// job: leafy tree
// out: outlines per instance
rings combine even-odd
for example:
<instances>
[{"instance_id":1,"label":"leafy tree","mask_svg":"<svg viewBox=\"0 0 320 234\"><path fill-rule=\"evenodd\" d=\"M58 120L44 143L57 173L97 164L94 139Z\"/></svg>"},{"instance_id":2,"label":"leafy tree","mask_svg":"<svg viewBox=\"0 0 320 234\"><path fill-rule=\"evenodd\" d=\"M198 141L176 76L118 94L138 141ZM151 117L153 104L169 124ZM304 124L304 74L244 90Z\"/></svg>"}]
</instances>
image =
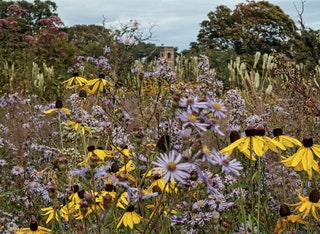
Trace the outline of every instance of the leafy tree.
<instances>
[{"instance_id":1,"label":"leafy tree","mask_svg":"<svg viewBox=\"0 0 320 234\"><path fill-rule=\"evenodd\" d=\"M297 32L297 28L293 20L281 10L281 8L266 1L246 1L248 2L238 4L233 11L225 6L218 6L214 12L212 11L208 13L208 19L203 21L200 25L197 47L205 49L211 49L219 51L227 51L231 49L235 51L237 55L251 55L258 51L262 53L269 53L274 50L278 52L283 53L289 56L291 51L298 45L294 42L300 38Z\"/></svg>"}]
</instances>

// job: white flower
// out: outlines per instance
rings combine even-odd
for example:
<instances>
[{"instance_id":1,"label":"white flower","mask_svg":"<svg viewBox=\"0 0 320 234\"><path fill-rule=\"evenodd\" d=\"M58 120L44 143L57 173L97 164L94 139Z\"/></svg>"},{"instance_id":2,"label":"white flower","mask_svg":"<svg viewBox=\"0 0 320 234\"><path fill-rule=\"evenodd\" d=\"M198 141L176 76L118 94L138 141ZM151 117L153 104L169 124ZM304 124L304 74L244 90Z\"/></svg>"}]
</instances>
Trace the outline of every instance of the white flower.
<instances>
[{"instance_id":1,"label":"white flower","mask_svg":"<svg viewBox=\"0 0 320 234\"><path fill-rule=\"evenodd\" d=\"M230 160L230 157L226 154L224 155L216 154L213 156L213 160L214 162L222 167L222 172L226 174L232 173L238 176L239 175L239 171L243 169L243 168L240 162L239 162L235 159Z\"/></svg>"},{"instance_id":2,"label":"white flower","mask_svg":"<svg viewBox=\"0 0 320 234\"><path fill-rule=\"evenodd\" d=\"M198 112L198 109L202 109L207 108L208 104L208 102L203 101L199 101L199 97L193 97L185 98L187 97L182 97L179 101L179 107L187 107L188 110L192 110L193 111Z\"/></svg>"},{"instance_id":3,"label":"white flower","mask_svg":"<svg viewBox=\"0 0 320 234\"><path fill-rule=\"evenodd\" d=\"M153 162L154 165L158 167L159 170L164 178L165 183L169 182L169 181L173 182L176 180L182 182L183 180L184 179L189 177L189 173L185 172L191 170L191 164L189 163L180 163L180 162L182 158L181 154L180 154L175 151L172 151L168 153L170 154L164 154L162 153L156 162Z\"/></svg>"},{"instance_id":4,"label":"white flower","mask_svg":"<svg viewBox=\"0 0 320 234\"><path fill-rule=\"evenodd\" d=\"M13 173L11 174L18 175L22 175L24 172L24 168L20 166L14 166L11 171Z\"/></svg>"},{"instance_id":5,"label":"white flower","mask_svg":"<svg viewBox=\"0 0 320 234\"><path fill-rule=\"evenodd\" d=\"M212 112L214 117L219 119L227 117L226 116L225 111L226 113L227 109L222 101L217 99L213 99L215 100L209 100L208 103L208 109Z\"/></svg>"},{"instance_id":6,"label":"white flower","mask_svg":"<svg viewBox=\"0 0 320 234\"><path fill-rule=\"evenodd\" d=\"M198 117L193 114L192 111L177 111L176 113L178 118L183 122L183 127L191 126L195 127L198 131L206 131L209 124L204 123L200 123Z\"/></svg>"}]
</instances>

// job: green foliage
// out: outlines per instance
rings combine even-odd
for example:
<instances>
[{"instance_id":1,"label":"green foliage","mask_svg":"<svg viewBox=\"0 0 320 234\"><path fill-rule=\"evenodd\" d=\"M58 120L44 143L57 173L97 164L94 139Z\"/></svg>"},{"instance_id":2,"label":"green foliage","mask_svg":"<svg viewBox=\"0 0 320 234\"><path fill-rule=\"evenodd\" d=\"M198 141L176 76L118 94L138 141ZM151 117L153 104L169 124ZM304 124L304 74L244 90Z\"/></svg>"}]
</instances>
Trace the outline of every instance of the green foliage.
<instances>
[{"instance_id":1,"label":"green foliage","mask_svg":"<svg viewBox=\"0 0 320 234\"><path fill-rule=\"evenodd\" d=\"M298 36L296 27L293 20L288 17L279 7L266 1L250 1L250 2L238 4L233 12L232 10L225 6L218 6L214 12L208 12L208 20L204 20L201 24L201 28L198 35L198 42L200 47L203 48L224 51L232 49L239 55L246 54L253 54L258 51L262 53L269 53L273 50L283 53L288 53L293 44L292 40Z\"/></svg>"}]
</instances>

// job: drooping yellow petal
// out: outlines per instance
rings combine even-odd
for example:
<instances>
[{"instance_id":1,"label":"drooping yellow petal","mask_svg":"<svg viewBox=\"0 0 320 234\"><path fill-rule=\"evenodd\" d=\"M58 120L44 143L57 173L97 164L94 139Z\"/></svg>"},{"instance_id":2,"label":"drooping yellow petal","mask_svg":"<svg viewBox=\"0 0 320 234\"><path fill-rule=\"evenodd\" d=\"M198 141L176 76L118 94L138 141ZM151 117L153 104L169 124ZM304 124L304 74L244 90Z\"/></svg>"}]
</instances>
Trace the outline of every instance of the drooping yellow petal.
<instances>
[{"instance_id":1,"label":"drooping yellow petal","mask_svg":"<svg viewBox=\"0 0 320 234\"><path fill-rule=\"evenodd\" d=\"M263 142L262 138L254 137L252 137L252 144L253 150L256 154L258 156L263 156L264 152L263 150L264 146L264 140Z\"/></svg>"},{"instance_id":2,"label":"drooping yellow petal","mask_svg":"<svg viewBox=\"0 0 320 234\"><path fill-rule=\"evenodd\" d=\"M141 216L136 213L137 212L132 212L132 219L134 224L136 224L140 223L141 219Z\"/></svg>"},{"instance_id":3,"label":"drooping yellow petal","mask_svg":"<svg viewBox=\"0 0 320 234\"><path fill-rule=\"evenodd\" d=\"M48 110L47 110L42 113L47 114L48 114L58 111L58 108L53 108Z\"/></svg>"},{"instance_id":4,"label":"drooping yellow petal","mask_svg":"<svg viewBox=\"0 0 320 234\"><path fill-rule=\"evenodd\" d=\"M63 111L66 115L71 115L71 113L69 109L65 108L60 108L59 110Z\"/></svg>"},{"instance_id":5,"label":"drooping yellow petal","mask_svg":"<svg viewBox=\"0 0 320 234\"><path fill-rule=\"evenodd\" d=\"M118 229L121 225L123 222L124 224L124 217L125 219L124 214L119 221L116 228ZM126 225L125 224L125 226L126 226Z\"/></svg>"},{"instance_id":6,"label":"drooping yellow petal","mask_svg":"<svg viewBox=\"0 0 320 234\"><path fill-rule=\"evenodd\" d=\"M320 145L316 144L313 144L313 147L312 145L311 149L316 156L320 158Z\"/></svg>"},{"instance_id":7,"label":"drooping yellow petal","mask_svg":"<svg viewBox=\"0 0 320 234\"><path fill-rule=\"evenodd\" d=\"M291 156L292 158L292 166L295 166L301 161L304 154L304 152L303 148L299 148L295 154Z\"/></svg>"},{"instance_id":8,"label":"drooping yellow petal","mask_svg":"<svg viewBox=\"0 0 320 234\"><path fill-rule=\"evenodd\" d=\"M221 150L220 151L221 155L222 154L228 153L228 155L231 155L234 149L243 143L246 140L243 138L241 138L232 143L228 146L224 148Z\"/></svg>"}]
</instances>

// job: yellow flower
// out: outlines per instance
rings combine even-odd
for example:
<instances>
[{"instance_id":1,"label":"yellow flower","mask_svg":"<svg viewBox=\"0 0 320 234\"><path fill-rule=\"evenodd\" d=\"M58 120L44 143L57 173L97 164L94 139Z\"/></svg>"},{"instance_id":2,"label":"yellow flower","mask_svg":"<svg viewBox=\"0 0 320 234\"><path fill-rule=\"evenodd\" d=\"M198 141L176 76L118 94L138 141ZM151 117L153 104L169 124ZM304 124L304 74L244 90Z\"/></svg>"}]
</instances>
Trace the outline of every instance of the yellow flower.
<instances>
[{"instance_id":1,"label":"yellow flower","mask_svg":"<svg viewBox=\"0 0 320 234\"><path fill-rule=\"evenodd\" d=\"M71 113L69 109L65 108L63 108L62 101L59 99L56 101L55 108L50 109L43 112L45 114L49 114L54 112L58 112L62 111L63 112L67 115L70 115Z\"/></svg>"},{"instance_id":2,"label":"yellow flower","mask_svg":"<svg viewBox=\"0 0 320 234\"><path fill-rule=\"evenodd\" d=\"M89 151L85 160L79 164L87 164L91 161L89 160L95 160L94 157L97 157L98 160L105 161L103 160L107 157L111 157L113 156L109 154L107 150L95 148L96 147L92 145L87 147L88 151Z\"/></svg>"},{"instance_id":3,"label":"yellow flower","mask_svg":"<svg viewBox=\"0 0 320 234\"><path fill-rule=\"evenodd\" d=\"M69 120L66 122L67 126L69 126L75 130L75 131L79 132L84 135L85 133L86 132L91 133L90 128L86 125L84 124L80 121L73 121Z\"/></svg>"},{"instance_id":4,"label":"yellow flower","mask_svg":"<svg viewBox=\"0 0 320 234\"><path fill-rule=\"evenodd\" d=\"M319 201L320 197L320 193L319 190L315 189L310 192L309 196L304 196L306 197L301 196L300 191L298 193L299 202L294 204L285 204L289 206L294 206L296 207L295 210L296 211L300 212L302 214L302 218L305 218L310 212L311 211L313 217L318 221L320 221L320 220L317 214L316 208L320 208L320 204Z\"/></svg>"},{"instance_id":5,"label":"yellow flower","mask_svg":"<svg viewBox=\"0 0 320 234\"><path fill-rule=\"evenodd\" d=\"M116 172L115 171L116 177L120 180L125 179L125 178L129 179L134 182L136 182L136 178L132 175L129 173L134 170L135 170L135 167L132 160L129 160L127 163Z\"/></svg>"},{"instance_id":6,"label":"yellow flower","mask_svg":"<svg viewBox=\"0 0 320 234\"><path fill-rule=\"evenodd\" d=\"M117 201L117 202L116 206L121 208L124 209L124 205L128 205L129 203L127 200L128 193L127 192L123 192L119 197Z\"/></svg>"},{"instance_id":7,"label":"yellow flower","mask_svg":"<svg viewBox=\"0 0 320 234\"><path fill-rule=\"evenodd\" d=\"M59 222L60 217L59 210L57 209L52 208L54 207L49 207L45 208L42 208L40 209L46 213L41 214L44 216L48 216L46 221L46 225L48 223L53 219L54 219Z\"/></svg>"},{"instance_id":8,"label":"yellow flower","mask_svg":"<svg viewBox=\"0 0 320 234\"><path fill-rule=\"evenodd\" d=\"M242 152L246 155L245 156L252 160L256 160L252 153L251 152L255 153L257 156L261 156L265 153L263 149L264 149L265 142L262 137L256 136L256 129L252 128L253 127L248 127L245 131L246 137L241 138L235 141L228 146L221 150L220 151L221 154L226 154L231 155L234 149L237 148Z\"/></svg>"},{"instance_id":9,"label":"yellow flower","mask_svg":"<svg viewBox=\"0 0 320 234\"><path fill-rule=\"evenodd\" d=\"M103 92L104 88L108 85L112 90L112 84L108 81L106 80L104 75L100 73L99 78L93 79L88 81L86 85L90 87L91 86L93 86L89 93L92 94L93 94L98 90L100 91L98 92Z\"/></svg>"},{"instance_id":10,"label":"yellow flower","mask_svg":"<svg viewBox=\"0 0 320 234\"><path fill-rule=\"evenodd\" d=\"M291 214L291 212L288 206L289 205L283 204L280 207L280 214L281 218L278 219L276 225L274 229L274 233L277 234L282 234L287 228L287 223L291 223L291 229L293 229L293 225L296 223L305 224L310 224L306 221L301 219L302 215L301 213L297 214Z\"/></svg>"},{"instance_id":11,"label":"yellow flower","mask_svg":"<svg viewBox=\"0 0 320 234\"><path fill-rule=\"evenodd\" d=\"M275 128L277 129L273 129L273 133L274 137L273 140L275 140L281 143L286 147L290 147L289 148L296 146L294 145L301 146L302 146L302 143L298 140L294 138L289 136L283 135L283 132L281 128Z\"/></svg>"},{"instance_id":12,"label":"yellow flower","mask_svg":"<svg viewBox=\"0 0 320 234\"><path fill-rule=\"evenodd\" d=\"M148 172L146 176L152 176L154 180L153 181L148 188L149 192L157 192L156 189L158 188L162 191L164 191L170 193L174 192L177 193L178 191L178 189L175 183L170 181L166 184L162 175L161 171L158 170L158 168L154 168Z\"/></svg>"},{"instance_id":13,"label":"yellow flower","mask_svg":"<svg viewBox=\"0 0 320 234\"><path fill-rule=\"evenodd\" d=\"M41 226L39 226L37 221L35 217L35 216L32 215L31 220L30 227L26 228L17 229L16 234L47 234L51 233L51 230Z\"/></svg>"},{"instance_id":14,"label":"yellow flower","mask_svg":"<svg viewBox=\"0 0 320 234\"><path fill-rule=\"evenodd\" d=\"M134 207L135 206L131 205L126 209L126 211L123 215L118 223L117 228L118 229L122 224L126 227L129 226L132 230L134 224L139 224L141 222L142 218L141 216L134 211Z\"/></svg>"},{"instance_id":15,"label":"yellow flower","mask_svg":"<svg viewBox=\"0 0 320 234\"><path fill-rule=\"evenodd\" d=\"M262 150L264 155L268 150L270 150L274 152L278 152L278 148L280 148L282 150L286 150L285 146L282 143L275 140L265 135L265 131L264 127L260 126L256 129L256 136L260 138L264 143L263 148ZM250 150L248 149L242 152L249 158L250 158Z\"/></svg>"},{"instance_id":16,"label":"yellow flower","mask_svg":"<svg viewBox=\"0 0 320 234\"><path fill-rule=\"evenodd\" d=\"M66 86L69 90L70 89L77 87L81 87L87 84L88 80L84 78L79 76L79 73L73 73L73 76L67 80L62 82L62 83L68 85Z\"/></svg>"},{"instance_id":17,"label":"yellow flower","mask_svg":"<svg viewBox=\"0 0 320 234\"><path fill-rule=\"evenodd\" d=\"M313 144L313 139L311 138L305 138L303 141L303 145L298 149L296 153L289 157L282 160L285 166L290 167L294 167L294 170L299 171L305 170L307 173L310 180L312 177L312 171L314 170L318 172L319 172L319 169L317 161L315 161L313 155L315 155L320 158L320 145L316 144Z\"/></svg>"}]
</instances>

